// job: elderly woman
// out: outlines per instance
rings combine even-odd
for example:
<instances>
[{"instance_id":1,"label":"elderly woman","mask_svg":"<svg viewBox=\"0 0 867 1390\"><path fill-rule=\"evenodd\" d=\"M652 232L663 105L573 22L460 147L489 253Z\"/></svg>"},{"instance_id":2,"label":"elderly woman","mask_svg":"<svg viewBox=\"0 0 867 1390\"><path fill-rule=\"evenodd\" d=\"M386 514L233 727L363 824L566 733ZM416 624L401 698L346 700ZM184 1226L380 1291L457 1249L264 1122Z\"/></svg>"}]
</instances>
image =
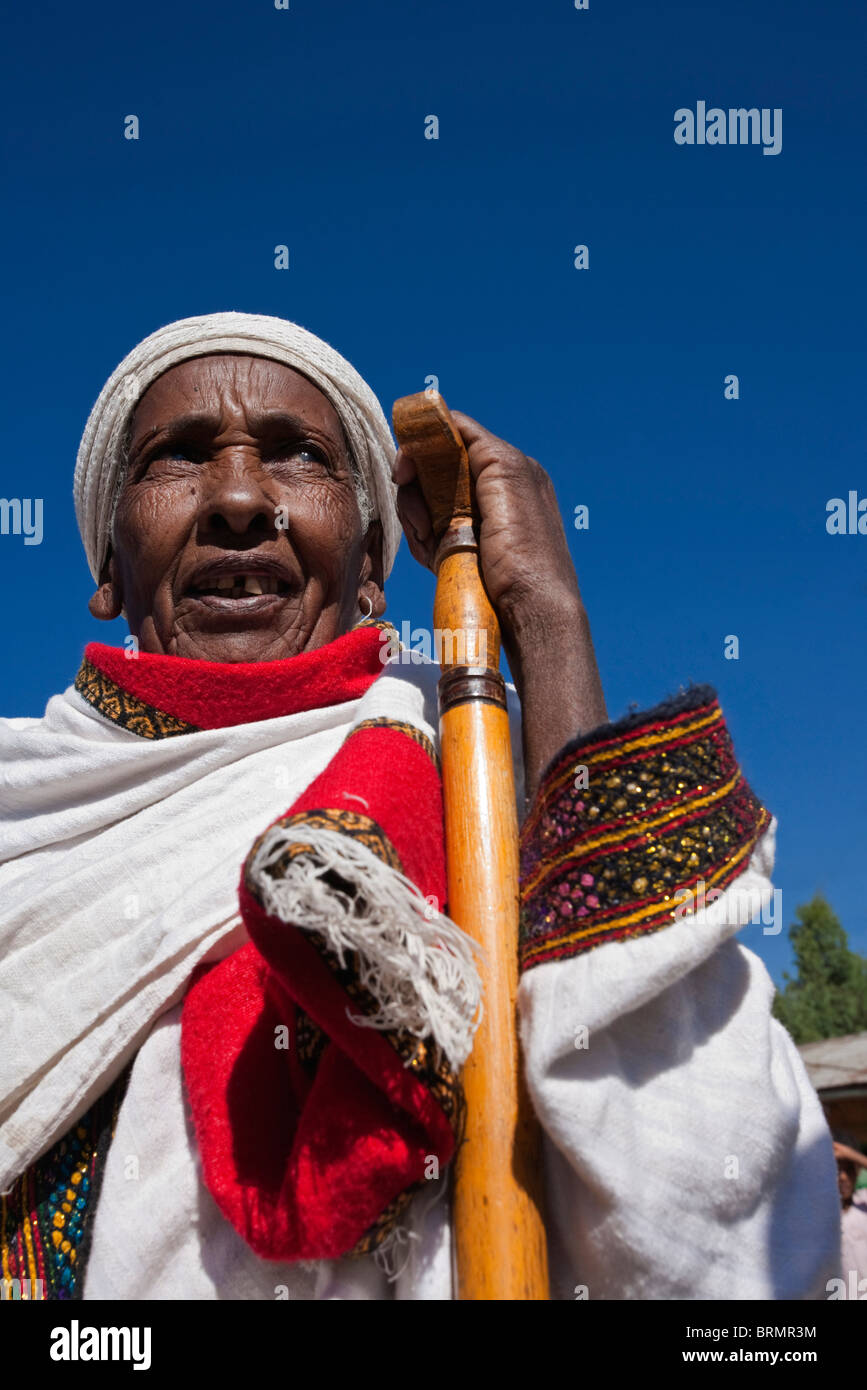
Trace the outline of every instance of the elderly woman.
<instances>
[{"instance_id":1,"label":"elderly woman","mask_svg":"<svg viewBox=\"0 0 867 1390\"><path fill-rule=\"evenodd\" d=\"M431 561L430 523L408 460L397 454L376 397L350 365L322 341L287 321L222 313L172 324L141 343L112 374L88 419L75 476L76 511L97 590L89 606L97 619L125 618L131 635L122 648L88 645L74 685L50 700L43 718L0 720L4 813L0 882L4 1037L0 1115L3 1278L38 1280L47 1298L452 1298L448 1166L461 1126L460 1066L470 1051L480 992L472 949L447 915L435 707L436 667L383 660L385 586L403 526L416 559ZM769 894L775 824L741 777L715 694L705 686L609 725L581 598L549 479L536 462L457 414L477 488L482 574L503 629L521 708L514 753L523 794L521 1023L529 1091L543 1129L552 1292L555 1298L822 1298L840 1259L833 1162L822 1113L787 1034L768 1016L773 989L762 963L732 938Z\"/></svg>"}]
</instances>

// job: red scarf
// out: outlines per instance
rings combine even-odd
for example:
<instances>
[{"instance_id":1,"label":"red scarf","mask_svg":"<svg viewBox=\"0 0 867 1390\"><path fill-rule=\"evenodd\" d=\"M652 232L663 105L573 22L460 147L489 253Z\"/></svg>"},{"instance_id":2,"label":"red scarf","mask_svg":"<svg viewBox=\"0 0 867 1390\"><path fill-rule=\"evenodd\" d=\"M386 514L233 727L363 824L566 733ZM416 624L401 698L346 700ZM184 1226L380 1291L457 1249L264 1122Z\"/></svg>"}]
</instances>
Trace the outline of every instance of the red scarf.
<instances>
[{"instance_id":1,"label":"red scarf","mask_svg":"<svg viewBox=\"0 0 867 1390\"><path fill-rule=\"evenodd\" d=\"M205 1181L221 1211L260 1257L276 1260L310 1260L371 1252L386 1239L416 1188L451 1159L462 1113L458 1079L424 1040L359 1026L348 1017L370 1011L372 1003L349 968L342 968L310 934L266 914L240 867L239 901L251 943L194 974L182 1011L182 1061ZM383 671L381 630L365 626L317 650L281 662L225 665L142 653L131 661L123 651L92 644L85 654L104 703L124 696L124 716L138 732L156 738L270 718L358 698ZM329 828L354 837L443 906L446 894L441 789L435 756L425 736L411 726L380 720L354 728L330 764L276 823L322 818Z\"/></svg>"}]
</instances>

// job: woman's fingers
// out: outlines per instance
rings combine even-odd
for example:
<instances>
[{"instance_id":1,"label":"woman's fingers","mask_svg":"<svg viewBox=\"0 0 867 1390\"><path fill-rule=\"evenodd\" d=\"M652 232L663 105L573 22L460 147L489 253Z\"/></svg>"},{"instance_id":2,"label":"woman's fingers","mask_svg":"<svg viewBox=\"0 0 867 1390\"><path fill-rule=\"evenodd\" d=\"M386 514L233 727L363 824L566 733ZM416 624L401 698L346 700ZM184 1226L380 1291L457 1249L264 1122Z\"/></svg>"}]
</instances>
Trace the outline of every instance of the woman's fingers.
<instances>
[{"instance_id":1,"label":"woman's fingers","mask_svg":"<svg viewBox=\"0 0 867 1390\"><path fill-rule=\"evenodd\" d=\"M418 483L413 480L399 486L397 496L397 511L413 556L420 564L432 569L436 545L429 512Z\"/></svg>"},{"instance_id":2,"label":"woman's fingers","mask_svg":"<svg viewBox=\"0 0 867 1390\"><path fill-rule=\"evenodd\" d=\"M537 462L517 448L480 425L478 421L459 411L452 411L452 416L466 447L471 474L477 483L486 469L497 464L505 472L535 481L536 475L543 473Z\"/></svg>"},{"instance_id":3,"label":"woman's fingers","mask_svg":"<svg viewBox=\"0 0 867 1390\"><path fill-rule=\"evenodd\" d=\"M575 581L553 485L537 461L483 427L477 420L459 411L450 412L466 448L482 524L480 533L482 570L493 602L512 591L516 596L531 588L538 596L538 584L554 583L554 593L564 586L571 590ZM411 450L398 449L392 471L398 487L398 510L413 556L421 563L432 569L436 545L432 532L430 516L419 485Z\"/></svg>"},{"instance_id":4,"label":"woman's fingers","mask_svg":"<svg viewBox=\"0 0 867 1390\"><path fill-rule=\"evenodd\" d=\"M416 469L414 461L401 446L397 452L392 468L393 481L400 486L414 482L416 475Z\"/></svg>"}]
</instances>

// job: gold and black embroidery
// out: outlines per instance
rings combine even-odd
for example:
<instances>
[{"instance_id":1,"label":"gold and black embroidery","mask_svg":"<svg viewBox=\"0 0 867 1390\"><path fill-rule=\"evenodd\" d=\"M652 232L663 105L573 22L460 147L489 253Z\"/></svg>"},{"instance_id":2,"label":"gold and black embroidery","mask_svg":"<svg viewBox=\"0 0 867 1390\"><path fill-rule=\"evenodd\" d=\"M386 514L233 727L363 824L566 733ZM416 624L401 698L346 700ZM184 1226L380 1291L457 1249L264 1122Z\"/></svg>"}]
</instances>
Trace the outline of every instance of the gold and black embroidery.
<instances>
[{"instance_id":1,"label":"gold and black embroidery","mask_svg":"<svg viewBox=\"0 0 867 1390\"><path fill-rule=\"evenodd\" d=\"M415 1196L423 1184L417 1183L403 1190L384 1209L375 1222L371 1225L348 1255L347 1258L357 1258L374 1253L394 1230Z\"/></svg>"},{"instance_id":2,"label":"gold and black embroidery","mask_svg":"<svg viewBox=\"0 0 867 1390\"><path fill-rule=\"evenodd\" d=\"M433 1096L449 1121L457 1148L463 1135L465 1116L464 1096L459 1078L439 1049L403 1030L393 1030L379 1033L391 1044L404 1066L408 1068ZM359 1014L368 1015L377 1011L376 1001L359 983L353 952L343 968L318 933L309 933L309 939L325 960ZM399 1194L380 1215L349 1254L353 1258L371 1253L382 1244L392 1232L421 1184L416 1184Z\"/></svg>"},{"instance_id":3,"label":"gold and black embroidery","mask_svg":"<svg viewBox=\"0 0 867 1390\"><path fill-rule=\"evenodd\" d=\"M147 704L125 690L84 657L73 686L85 700L105 718L139 736L148 739L162 739L196 731L196 726Z\"/></svg>"},{"instance_id":4,"label":"gold and black embroidery","mask_svg":"<svg viewBox=\"0 0 867 1390\"><path fill-rule=\"evenodd\" d=\"M278 826L285 830L295 826L331 830L346 835L360 843L392 868L402 873L401 861L391 842L379 825L369 817L357 812L335 808L325 808L316 810L298 812L281 818L268 828L257 838L248 857L245 878L248 889L258 899L258 893L249 870L264 839ZM267 867L267 874L276 878L284 876L289 863L301 854L312 854L312 848L301 836L298 840L289 843L279 858Z\"/></svg>"},{"instance_id":5,"label":"gold and black embroidery","mask_svg":"<svg viewBox=\"0 0 867 1390\"><path fill-rule=\"evenodd\" d=\"M315 1075L319 1062L328 1042L327 1035L309 1016L304 1010L296 1005L295 1020L295 1049L296 1055L311 1078Z\"/></svg>"},{"instance_id":6,"label":"gold and black embroidery","mask_svg":"<svg viewBox=\"0 0 867 1390\"><path fill-rule=\"evenodd\" d=\"M352 626L354 631L363 628L372 628L392 634L397 640L398 634L392 623L385 619L371 618L362 618Z\"/></svg>"},{"instance_id":7,"label":"gold and black embroidery","mask_svg":"<svg viewBox=\"0 0 867 1390\"><path fill-rule=\"evenodd\" d=\"M433 1095L448 1119L454 1134L458 1135L462 1124L462 1094L457 1075L436 1047L404 1030L380 1032L390 1043L399 1056L403 1065L410 1070ZM336 979L355 1007L355 1013L367 1016L377 1012L377 1003L368 991L360 984L353 953L347 953L345 966L341 966L335 954L327 945L319 933L311 932L305 934L326 962Z\"/></svg>"}]
</instances>

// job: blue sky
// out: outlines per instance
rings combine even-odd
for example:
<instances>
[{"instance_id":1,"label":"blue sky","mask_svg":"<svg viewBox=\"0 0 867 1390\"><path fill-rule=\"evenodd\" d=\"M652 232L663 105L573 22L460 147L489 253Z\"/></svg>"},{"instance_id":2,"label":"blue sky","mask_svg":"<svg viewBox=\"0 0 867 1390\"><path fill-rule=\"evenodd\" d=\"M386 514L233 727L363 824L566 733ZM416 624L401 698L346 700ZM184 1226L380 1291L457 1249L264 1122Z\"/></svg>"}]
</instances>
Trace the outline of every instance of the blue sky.
<instances>
[{"instance_id":1,"label":"blue sky","mask_svg":"<svg viewBox=\"0 0 867 1390\"><path fill-rule=\"evenodd\" d=\"M417 7L402 0L291 0L288 12L262 0L151 0L148 5L18 6L7 20L2 249L7 308L4 360L6 437L0 495L44 497L44 543L1 535L4 714L33 714L73 677L86 640L122 641L124 626L95 624L85 609L92 587L74 523L70 476L88 410L115 363L145 334L176 317L228 308L279 314L304 324L346 353L389 406L436 374L446 400L538 458L553 476L567 526L577 504L590 506L590 530L569 532L612 716L654 703L692 679L717 686L749 781L780 821L777 876L787 926L798 903L824 891L860 951L867 952L867 901L863 879L867 770L863 729L867 536L828 536L825 502L852 489L867 497L863 408L865 375L863 46L867 15L861 3L739 0L723 5L542 1L476 0ZM709 106L782 108L782 152L766 157L759 146L676 146L675 109ZM403 549L389 587L390 617L428 624L434 582ZM791 959L787 940L748 927L743 937L778 978ZM139 116L140 140L123 139L124 116ZM573 268L575 245L590 247L590 270ZM275 245L289 245L290 269L274 269ZM724 400L726 374L738 374L740 399ZM723 658L726 635L739 637L739 660ZM439 140L423 138L427 115L439 116Z\"/></svg>"}]
</instances>

